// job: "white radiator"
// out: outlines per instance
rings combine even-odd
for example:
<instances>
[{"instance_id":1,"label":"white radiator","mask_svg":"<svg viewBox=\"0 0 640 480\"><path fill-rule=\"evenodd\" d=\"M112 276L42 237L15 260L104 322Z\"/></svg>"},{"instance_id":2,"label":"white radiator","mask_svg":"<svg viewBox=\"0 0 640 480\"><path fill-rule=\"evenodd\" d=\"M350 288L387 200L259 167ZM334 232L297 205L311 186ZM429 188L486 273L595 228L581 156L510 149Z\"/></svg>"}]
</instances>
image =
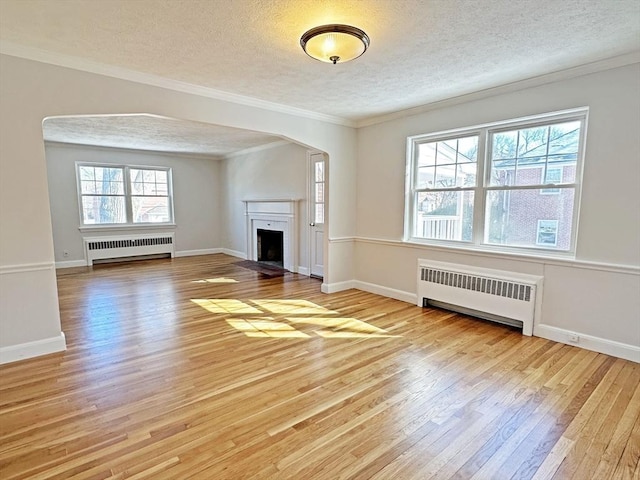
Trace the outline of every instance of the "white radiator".
<instances>
[{"instance_id":1,"label":"white radiator","mask_svg":"<svg viewBox=\"0 0 640 480\"><path fill-rule=\"evenodd\" d=\"M431 300L435 304L446 304L452 308L458 307L473 315L522 327L523 335L532 336L537 294L541 295L543 277L469 266L465 265L424 260L418 260L418 306L426 306Z\"/></svg>"},{"instance_id":2,"label":"white radiator","mask_svg":"<svg viewBox=\"0 0 640 480\"><path fill-rule=\"evenodd\" d=\"M160 254L170 254L172 258L174 255L174 233L157 233L155 234L142 234L125 236L101 237L91 238L83 237L84 243L87 265L91 266L94 260L121 258L127 257Z\"/></svg>"}]
</instances>

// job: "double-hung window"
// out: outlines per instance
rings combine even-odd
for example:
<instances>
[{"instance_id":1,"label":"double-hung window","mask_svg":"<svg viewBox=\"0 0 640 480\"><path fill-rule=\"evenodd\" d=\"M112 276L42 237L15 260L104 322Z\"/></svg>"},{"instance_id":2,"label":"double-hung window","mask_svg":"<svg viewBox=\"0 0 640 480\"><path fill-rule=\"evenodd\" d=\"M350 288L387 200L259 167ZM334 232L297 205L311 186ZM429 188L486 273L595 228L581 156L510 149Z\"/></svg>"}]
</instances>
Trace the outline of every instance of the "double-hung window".
<instances>
[{"instance_id":1,"label":"double-hung window","mask_svg":"<svg viewBox=\"0 0 640 480\"><path fill-rule=\"evenodd\" d=\"M163 167L137 167L78 163L77 174L80 208L81 226L111 225L169 224L173 222L172 189L171 184L171 170Z\"/></svg>"},{"instance_id":2,"label":"double-hung window","mask_svg":"<svg viewBox=\"0 0 640 480\"><path fill-rule=\"evenodd\" d=\"M423 243L511 251L550 251L569 253L575 250L576 230L587 109L434 134L417 136L408 138L405 240Z\"/></svg>"}]
</instances>

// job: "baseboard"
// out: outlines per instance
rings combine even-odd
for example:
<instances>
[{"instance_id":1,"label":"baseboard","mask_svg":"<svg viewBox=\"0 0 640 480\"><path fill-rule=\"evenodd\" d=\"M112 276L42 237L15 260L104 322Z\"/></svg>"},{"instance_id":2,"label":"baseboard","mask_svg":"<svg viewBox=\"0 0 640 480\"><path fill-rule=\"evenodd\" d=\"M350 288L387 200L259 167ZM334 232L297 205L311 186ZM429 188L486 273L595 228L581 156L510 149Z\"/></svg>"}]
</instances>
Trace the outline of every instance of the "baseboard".
<instances>
[{"instance_id":1,"label":"baseboard","mask_svg":"<svg viewBox=\"0 0 640 480\"><path fill-rule=\"evenodd\" d=\"M85 260L73 260L69 261L63 261L57 262L55 263L55 267L56 269L60 269L78 267L86 267L87 265L87 261Z\"/></svg>"},{"instance_id":2,"label":"baseboard","mask_svg":"<svg viewBox=\"0 0 640 480\"><path fill-rule=\"evenodd\" d=\"M329 284L325 283L322 283L321 288L321 293L334 293L354 288L354 281L353 280L349 281L339 282Z\"/></svg>"},{"instance_id":3,"label":"baseboard","mask_svg":"<svg viewBox=\"0 0 640 480\"><path fill-rule=\"evenodd\" d=\"M356 280L352 281L353 288L354 288L371 293L387 297L402 301L416 305L417 299L417 295L414 293L407 292L391 288L365 282Z\"/></svg>"},{"instance_id":4,"label":"baseboard","mask_svg":"<svg viewBox=\"0 0 640 480\"><path fill-rule=\"evenodd\" d=\"M214 248L210 249L202 249L192 250L180 251L176 251L174 257L184 257L204 255L223 253L223 249L219 248Z\"/></svg>"},{"instance_id":5,"label":"baseboard","mask_svg":"<svg viewBox=\"0 0 640 480\"><path fill-rule=\"evenodd\" d=\"M306 267L302 267L298 266L297 269L297 273L302 275L309 276L309 269Z\"/></svg>"},{"instance_id":6,"label":"baseboard","mask_svg":"<svg viewBox=\"0 0 640 480\"><path fill-rule=\"evenodd\" d=\"M239 258L246 259L246 253L238 251L222 248L213 248L209 249L203 249L179 251L175 251L174 257L184 257L204 255L217 254L222 253ZM71 261L63 261L55 263L55 268L58 269L87 266L86 260L73 260ZM308 268L306 273L303 273L302 268L298 268L298 272L308 275Z\"/></svg>"},{"instance_id":7,"label":"baseboard","mask_svg":"<svg viewBox=\"0 0 640 480\"><path fill-rule=\"evenodd\" d=\"M229 249L225 248L222 248L220 253L221 253L243 259L247 260L247 256L246 252L242 252Z\"/></svg>"},{"instance_id":8,"label":"baseboard","mask_svg":"<svg viewBox=\"0 0 640 480\"><path fill-rule=\"evenodd\" d=\"M544 324L534 325L534 335L543 338L589 350L598 352L640 363L640 347L580 333ZM579 335L579 342L575 343L568 341L569 335Z\"/></svg>"},{"instance_id":9,"label":"baseboard","mask_svg":"<svg viewBox=\"0 0 640 480\"><path fill-rule=\"evenodd\" d=\"M8 363L49 354L66 350L66 342L64 333L62 331L59 336L16 345L9 346L0 348L0 364Z\"/></svg>"}]
</instances>

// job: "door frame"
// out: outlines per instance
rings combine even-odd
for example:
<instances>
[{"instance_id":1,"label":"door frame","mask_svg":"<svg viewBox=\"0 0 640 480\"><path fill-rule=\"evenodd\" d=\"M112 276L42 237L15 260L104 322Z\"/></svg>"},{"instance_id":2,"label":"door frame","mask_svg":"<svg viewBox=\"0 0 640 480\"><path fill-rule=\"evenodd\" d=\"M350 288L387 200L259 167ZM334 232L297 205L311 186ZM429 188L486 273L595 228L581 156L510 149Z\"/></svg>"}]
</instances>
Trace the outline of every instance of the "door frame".
<instances>
[{"instance_id":1,"label":"door frame","mask_svg":"<svg viewBox=\"0 0 640 480\"><path fill-rule=\"evenodd\" d=\"M313 186L313 178L314 173L312 167L313 162L312 157L318 154L323 155L324 165L324 208L323 239L322 243L323 257L323 280L326 276L327 253L328 237L327 233L328 227L328 215L329 211L328 204L329 177L328 166L328 155L324 152L320 150L307 150L307 220L306 225L308 241L308 266L309 276L312 276L313 244L314 240L313 235L313 227L311 225L315 216L314 208L315 204Z\"/></svg>"}]
</instances>

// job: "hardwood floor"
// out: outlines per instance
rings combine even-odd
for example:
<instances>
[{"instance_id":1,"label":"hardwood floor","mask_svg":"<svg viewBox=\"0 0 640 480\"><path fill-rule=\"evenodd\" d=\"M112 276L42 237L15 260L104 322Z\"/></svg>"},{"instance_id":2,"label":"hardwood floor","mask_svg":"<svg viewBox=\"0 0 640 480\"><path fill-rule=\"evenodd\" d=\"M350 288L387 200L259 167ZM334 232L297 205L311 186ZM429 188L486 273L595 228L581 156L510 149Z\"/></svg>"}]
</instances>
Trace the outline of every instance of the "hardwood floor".
<instances>
[{"instance_id":1,"label":"hardwood floor","mask_svg":"<svg viewBox=\"0 0 640 480\"><path fill-rule=\"evenodd\" d=\"M68 345L67 352L0 366L0 479L142 479L560 479L640 479L640 364L520 334L517 330L442 311L418 307L355 290L321 295L319 281L293 274L271 279L233 264L236 260L225 254L63 270L58 273L61 318Z\"/></svg>"}]
</instances>

